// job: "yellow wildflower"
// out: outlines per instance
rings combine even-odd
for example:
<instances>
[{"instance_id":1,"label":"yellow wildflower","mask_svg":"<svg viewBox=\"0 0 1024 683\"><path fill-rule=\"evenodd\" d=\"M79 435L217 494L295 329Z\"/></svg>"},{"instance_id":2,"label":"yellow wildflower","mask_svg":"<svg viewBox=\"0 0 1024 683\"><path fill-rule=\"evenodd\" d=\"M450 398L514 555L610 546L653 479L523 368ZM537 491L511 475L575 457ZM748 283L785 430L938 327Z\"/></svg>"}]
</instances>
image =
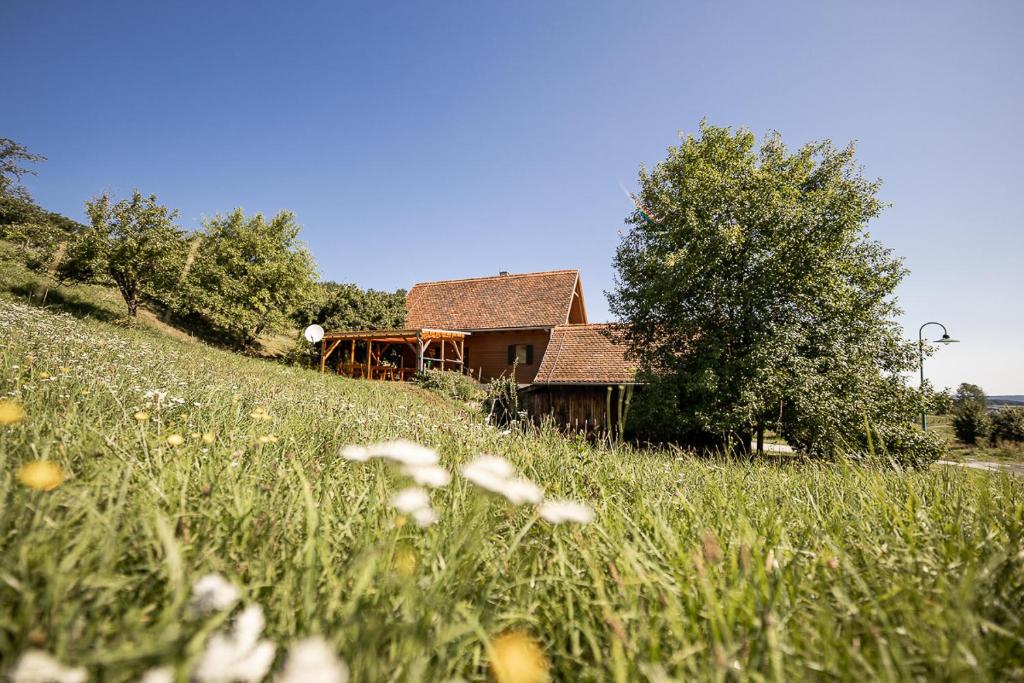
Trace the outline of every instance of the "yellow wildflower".
<instances>
[{"instance_id":1,"label":"yellow wildflower","mask_svg":"<svg viewBox=\"0 0 1024 683\"><path fill-rule=\"evenodd\" d=\"M60 466L52 462L44 460L38 460L23 464L18 473L18 479L24 486L40 491L49 491L58 487L64 480L64 473Z\"/></svg>"},{"instance_id":2,"label":"yellow wildflower","mask_svg":"<svg viewBox=\"0 0 1024 683\"><path fill-rule=\"evenodd\" d=\"M492 676L496 683L541 683L548 680L549 665L540 645L530 636L522 632L511 631L501 634L492 640L489 647L490 669Z\"/></svg>"},{"instance_id":3,"label":"yellow wildflower","mask_svg":"<svg viewBox=\"0 0 1024 683\"><path fill-rule=\"evenodd\" d=\"M265 411L264 407L258 407L250 413L251 417L256 420L268 421L272 419L271 415Z\"/></svg>"},{"instance_id":4,"label":"yellow wildflower","mask_svg":"<svg viewBox=\"0 0 1024 683\"><path fill-rule=\"evenodd\" d=\"M202 434L201 439L204 444L212 444L215 440L215 434L211 432L207 432Z\"/></svg>"},{"instance_id":5,"label":"yellow wildflower","mask_svg":"<svg viewBox=\"0 0 1024 683\"><path fill-rule=\"evenodd\" d=\"M11 425L19 423L24 419L25 413L24 408L17 402L10 400L0 400L0 425Z\"/></svg>"},{"instance_id":6,"label":"yellow wildflower","mask_svg":"<svg viewBox=\"0 0 1024 683\"><path fill-rule=\"evenodd\" d=\"M263 435L258 438L258 441L260 444L275 443L279 440L275 435Z\"/></svg>"},{"instance_id":7,"label":"yellow wildflower","mask_svg":"<svg viewBox=\"0 0 1024 683\"><path fill-rule=\"evenodd\" d=\"M180 435L175 433L167 436L166 441L169 445L175 447L180 446L184 442L184 438Z\"/></svg>"},{"instance_id":8,"label":"yellow wildflower","mask_svg":"<svg viewBox=\"0 0 1024 683\"><path fill-rule=\"evenodd\" d=\"M139 411L134 413L134 417L137 421L142 422L146 422L149 418L149 413L144 411Z\"/></svg>"},{"instance_id":9,"label":"yellow wildflower","mask_svg":"<svg viewBox=\"0 0 1024 683\"><path fill-rule=\"evenodd\" d=\"M38 376L39 380L44 380L49 379L51 375L47 372L40 372Z\"/></svg>"},{"instance_id":10,"label":"yellow wildflower","mask_svg":"<svg viewBox=\"0 0 1024 683\"><path fill-rule=\"evenodd\" d=\"M403 578L411 578L415 573L418 562L418 558L416 550L412 547L407 545L403 545L396 550L394 558L394 565L396 573Z\"/></svg>"}]
</instances>

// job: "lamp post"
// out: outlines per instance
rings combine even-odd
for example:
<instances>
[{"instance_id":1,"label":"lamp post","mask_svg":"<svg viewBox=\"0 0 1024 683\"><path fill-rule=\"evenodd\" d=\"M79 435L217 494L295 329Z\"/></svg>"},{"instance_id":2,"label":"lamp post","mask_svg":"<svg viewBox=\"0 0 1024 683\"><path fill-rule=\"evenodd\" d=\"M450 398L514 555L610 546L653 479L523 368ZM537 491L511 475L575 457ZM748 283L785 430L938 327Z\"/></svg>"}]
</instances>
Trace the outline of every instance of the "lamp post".
<instances>
[{"instance_id":1,"label":"lamp post","mask_svg":"<svg viewBox=\"0 0 1024 683\"><path fill-rule=\"evenodd\" d=\"M923 332L924 328L930 325L936 325L942 328L943 332L942 337L934 342L946 345L959 342L959 340L953 339L949 336L946 327L942 324L934 321L924 323L919 329L919 360L920 382L920 388L922 404L921 415L921 422L922 430L926 432L927 426L927 422L923 390L924 377L923 366Z\"/></svg>"}]
</instances>

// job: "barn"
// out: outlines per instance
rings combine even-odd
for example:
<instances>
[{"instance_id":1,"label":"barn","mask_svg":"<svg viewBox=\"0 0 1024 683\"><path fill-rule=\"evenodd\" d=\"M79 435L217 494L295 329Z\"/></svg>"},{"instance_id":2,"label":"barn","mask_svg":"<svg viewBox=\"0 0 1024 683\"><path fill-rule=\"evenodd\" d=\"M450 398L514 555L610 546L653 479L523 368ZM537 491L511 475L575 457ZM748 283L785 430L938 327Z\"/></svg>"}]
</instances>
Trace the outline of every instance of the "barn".
<instances>
[{"instance_id":1,"label":"barn","mask_svg":"<svg viewBox=\"0 0 1024 683\"><path fill-rule=\"evenodd\" d=\"M320 371L331 369L346 376L382 380L406 380L419 369L434 368L467 373L483 382L514 372L523 406L534 420L551 419L563 427L585 431L615 430L635 384L635 365L625 357L625 348L609 325L588 323L581 279L577 269L517 274L503 273L493 276L417 283L408 291L406 324L402 330L330 331L324 337Z\"/></svg>"}]
</instances>

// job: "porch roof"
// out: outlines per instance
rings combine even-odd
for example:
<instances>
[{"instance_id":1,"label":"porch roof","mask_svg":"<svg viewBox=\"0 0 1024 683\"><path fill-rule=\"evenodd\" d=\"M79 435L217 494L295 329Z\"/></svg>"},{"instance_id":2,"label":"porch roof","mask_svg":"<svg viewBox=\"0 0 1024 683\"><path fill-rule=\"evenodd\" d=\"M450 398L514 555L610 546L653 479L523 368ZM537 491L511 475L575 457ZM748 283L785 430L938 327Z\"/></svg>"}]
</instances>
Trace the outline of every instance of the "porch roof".
<instances>
[{"instance_id":1,"label":"porch roof","mask_svg":"<svg viewBox=\"0 0 1024 683\"><path fill-rule=\"evenodd\" d=\"M324 333L324 342L353 340L391 343L410 343L418 340L458 340L463 339L472 333L467 332L432 328L408 328L404 329L376 330L334 331Z\"/></svg>"}]
</instances>

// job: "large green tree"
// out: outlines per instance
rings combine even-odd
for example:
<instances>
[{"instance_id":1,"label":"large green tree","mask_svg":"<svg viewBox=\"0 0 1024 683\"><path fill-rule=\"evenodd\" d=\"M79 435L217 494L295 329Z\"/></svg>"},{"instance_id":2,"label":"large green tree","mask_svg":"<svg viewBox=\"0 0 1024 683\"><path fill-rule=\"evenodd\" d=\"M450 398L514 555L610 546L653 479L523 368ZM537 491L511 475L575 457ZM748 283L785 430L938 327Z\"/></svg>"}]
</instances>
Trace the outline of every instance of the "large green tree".
<instances>
[{"instance_id":1,"label":"large green tree","mask_svg":"<svg viewBox=\"0 0 1024 683\"><path fill-rule=\"evenodd\" d=\"M174 223L177 212L160 204L156 195L145 196L137 189L130 198L116 201L107 192L84 205L91 224L76 235L58 269L58 277L63 280L78 281L112 281L124 299L129 315L136 317L139 305L145 297L157 297L174 286L177 275L181 270L185 247L182 230Z\"/></svg>"},{"instance_id":2,"label":"large green tree","mask_svg":"<svg viewBox=\"0 0 1024 683\"><path fill-rule=\"evenodd\" d=\"M869 237L866 226L882 209L877 182L863 178L856 164L853 145L839 149L826 140L789 151L778 134L770 134L758 147L752 132L702 124L699 135L685 136L655 168L639 173L640 193L615 257L617 284L609 296L612 310L623 320L627 339L647 378L660 386L650 395L671 396L676 404L660 411L674 421L674 431L704 445L725 446L744 453L762 430L772 427L802 451L825 456L865 449L871 433L871 449L902 448L915 445L921 435L908 432L918 402L901 375L915 366L915 351L893 318L899 313L892 293L907 271L891 251Z\"/></svg>"},{"instance_id":3,"label":"large green tree","mask_svg":"<svg viewBox=\"0 0 1024 683\"><path fill-rule=\"evenodd\" d=\"M298 240L299 228L292 213L283 210L268 221L261 213L246 217L240 208L227 215L219 215L205 221L203 231L193 238L187 278L181 284L181 289L186 292L187 306L201 316L226 343L243 348L253 346L262 332L284 326L297 309L310 300L316 280L316 266L310 253Z\"/></svg>"}]
</instances>

